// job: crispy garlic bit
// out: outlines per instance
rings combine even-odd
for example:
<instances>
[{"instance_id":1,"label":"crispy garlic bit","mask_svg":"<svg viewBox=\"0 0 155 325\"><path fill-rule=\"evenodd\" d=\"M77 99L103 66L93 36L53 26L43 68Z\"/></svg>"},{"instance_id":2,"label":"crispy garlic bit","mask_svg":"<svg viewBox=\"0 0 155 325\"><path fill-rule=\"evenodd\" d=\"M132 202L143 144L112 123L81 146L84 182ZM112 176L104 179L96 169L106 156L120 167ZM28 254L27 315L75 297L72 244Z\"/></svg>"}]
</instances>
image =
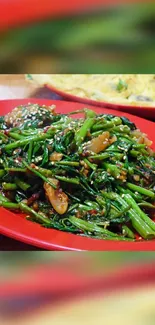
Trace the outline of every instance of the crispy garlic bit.
<instances>
[{"instance_id":1,"label":"crispy garlic bit","mask_svg":"<svg viewBox=\"0 0 155 325\"><path fill-rule=\"evenodd\" d=\"M107 132L103 132L102 134L88 142L84 148L84 150L93 152L97 154L104 150L110 143L110 139L109 141L110 136L109 132L105 131Z\"/></svg>"},{"instance_id":2,"label":"crispy garlic bit","mask_svg":"<svg viewBox=\"0 0 155 325\"><path fill-rule=\"evenodd\" d=\"M136 140L138 144L144 144L149 147L152 145L152 141L148 139L146 134L141 132L139 129L135 129L137 130L132 131L132 135L133 135L135 140Z\"/></svg>"},{"instance_id":3,"label":"crispy garlic bit","mask_svg":"<svg viewBox=\"0 0 155 325\"><path fill-rule=\"evenodd\" d=\"M50 155L50 161L57 162L55 161L60 161L62 159L63 155L62 153L54 152Z\"/></svg>"},{"instance_id":4,"label":"crispy garlic bit","mask_svg":"<svg viewBox=\"0 0 155 325\"><path fill-rule=\"evenodd\" d=\"M44 184L44 188L46 193L46 195L51 204L56 212L61 215L65 213L67 211L68 207L68 196L60 189L58 185L59 185L59 181L53 178L48 179L55 185L59 188L55 190L51 185L45 182Z\"/></svg>"}]
</instances>

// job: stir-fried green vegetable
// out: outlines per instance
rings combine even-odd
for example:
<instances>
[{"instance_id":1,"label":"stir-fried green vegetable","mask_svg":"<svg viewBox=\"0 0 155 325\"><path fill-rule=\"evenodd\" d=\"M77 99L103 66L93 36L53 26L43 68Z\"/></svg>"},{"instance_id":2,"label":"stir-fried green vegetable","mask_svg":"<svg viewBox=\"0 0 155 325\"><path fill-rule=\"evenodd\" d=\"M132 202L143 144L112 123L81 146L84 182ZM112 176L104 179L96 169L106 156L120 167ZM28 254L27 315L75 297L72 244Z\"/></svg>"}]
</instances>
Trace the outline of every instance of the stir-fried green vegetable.
<instances>
[{"instance_id":1,"label":"stir-fried green vegetable","mask_svg":"<svg viewBox=\"0 0 155 325\"><path fill-rule=\"evenodd\" d=\"M30 220L40 223L44 227L52 228L98 239L133 241L141 238L147 240L155 238L155 224L153 218L153 212L155 208L155 155L150 147L151 143L144 134L139 131L133 123L126 118L103 114L97 115L93 110L82 109L83 118L78 119L72 118L73 112L66 114L57 114L53 106L49 107L29 104L25 106L18 106L14 111L0 119L0 206L11 210L24 212Z\"/></svg>"}]
</instances>

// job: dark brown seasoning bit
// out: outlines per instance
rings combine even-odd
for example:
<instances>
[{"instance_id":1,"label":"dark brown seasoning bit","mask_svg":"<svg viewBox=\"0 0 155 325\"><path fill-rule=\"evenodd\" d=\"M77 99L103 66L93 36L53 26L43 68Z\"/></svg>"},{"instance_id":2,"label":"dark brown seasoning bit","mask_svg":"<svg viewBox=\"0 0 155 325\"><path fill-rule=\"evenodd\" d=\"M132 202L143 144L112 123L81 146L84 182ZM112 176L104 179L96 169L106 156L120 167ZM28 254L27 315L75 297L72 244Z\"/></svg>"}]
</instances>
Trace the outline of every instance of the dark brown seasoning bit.
<instances>
[{"instance_id":1,"label":"dark brown seasoning bit","mask_svg":"<svg viewBox=\"0 0 155 325\"><path fill-rule=\"evenodd\" d=\"M89 169L89 167L85 161L81 160L80 163L80 165L84 166L85 169Z\"/></svg>"},{"instance_id":2,"label":"dark brown seasoning bit","mask_svg":"<svg viewBox=\"0 0 155 325\"><path fill-rule=\"evenodd\" d=\"M51 145L47 145L47 147L49 151L52 150L52 146Z\"/></svg>"},{"instance_id":3,"label":"dark brown seasoning bit","mask_svg":"<svg viewBox=\"0 0 155 325\"><path fill-rule=\"evenodd\" d=\"M146 163L145 165L147 168L151 168L151 166L150 165Z\"/></svg>"},{"instance_id":4,"label":"dark brown seasoning bit","mask_svg":"<svg viewBox=\"0 0 155 325\"><path fill-rule=\"evenodd\" d=\"M85 169L83 171L83 175L87 177L88 173L89 175L89 170Z\"/></svg>"},{"instance_id":5,"label":"dark brown seasoning bit","mask_svg":"<svg viewBox=\"0 0 155 325\"><path fill-rule=\"evenodd\" d=\"M13 153L15 156L18 152L19 155L21 153L22 149L20 148L18 148L14 150ZM20 157L16 158L17 159Z\"/></svg>"},{"instance_id":6,"label":"dark brown seasoning bit","mask_svg":"<svg viewBox=\"0 0 155 325\"><path fill-rule=\"evenodd\" d=\"M87 137L91 137L91 134L89 130L87 133Z\"/></svg>"},{"instance_id":7,"label":"dark brown seasoning bit","mask_svg":"<svg viewBox=\"0 0 155 325\"><path fill-rule=\"evenodd\" d=\"M98 214L97 213L97 210L93 209L89 211L89 214L94 215Z\"/></svg>"},{"instance_id":8,"label":"dark brown seasoning bit","mask_svg":"<svg viewBox=\"0 0 155 325\"><path fill-rule=\"evenodd\" d=\"M76 216L77 218L81 218L82 216L80 212L81 211L77 211Z\"/></svg>"},{"instance_id":9,"label":"dark brown seasoning bit","mask_svg":"<svg viewBox=\"0 0 155 325\"><path fill-rule=\"evenodd\" d=\"M35 193L27 200L27 204L30 205L35 201L39 199L41 192L41 191L37 193Z\"/></svg>"},{"instance_id":10,"label":"dark brown seasoning bit","mask_svg":"<svg viewBox=\"0 0 155 325\"><path fill-rule=\"evenodd\" d=\"M36 211L40 210L39 209L39 205L37 201L33 203L33 209Z\"/></svg>"},{"instance_id":11,"label":"dark brown seasoning bit","mask_svg":"<svg viewBox=\"0 0 155 325\"><path fill-rule=\"evenodd\" d=\"M90 151L84 149L82 153L83 158L84 157L88 157L90 155Z\"/></svg>"},{"instance_id":12,"label":"dark brown seasoning bit","mask_svg":"<svg viewBox=\"0 0 155 325\"><path fill-rule=\"evenodd\" d=\"M10 131L9 130L5 130L4 133L4 134L8 136Z\"/></svg>"},{"instance_id":13,"label":"dark brown seasoning bit","mask_svg":"<svg viewBox=\"0 0 155 325\"><path fill-rule=\"evenodd\" d=\"M48 126L44 128L44 133L48 133L47 132L50 128L50 126Z\"/></svg>"},{"instance_id":14,"label":"dark brown seasoning bit","mask_svg":"<svg viewBox=\"0 0 155 325\"><path fill-rule=\"evenodd\" d=\"M15 161L22 162L23 158L22 160L22 157L17 157L15 160Z\"/></svg>"},{"instance_id":15,"label":"dark brown seasoning bit","mask_svg":"<svg viewBox=\"0 0 155 325\"><path fill-rule=\"evenodd\" d=\"M145 178L149 180L150 178L150 174L146 172L145 171L144 176Z\"/></svg>"},{"instance_id":16,"label":"dark brown seasoning bit","mask_svg":"<svg viewBox=\"0 0 155 325\"><path fill-rule=\"evenodd\" d=\"M36 169L37 166L36 165L32 163L30 166L32 168Z\"/></svg>"}]
</instances>

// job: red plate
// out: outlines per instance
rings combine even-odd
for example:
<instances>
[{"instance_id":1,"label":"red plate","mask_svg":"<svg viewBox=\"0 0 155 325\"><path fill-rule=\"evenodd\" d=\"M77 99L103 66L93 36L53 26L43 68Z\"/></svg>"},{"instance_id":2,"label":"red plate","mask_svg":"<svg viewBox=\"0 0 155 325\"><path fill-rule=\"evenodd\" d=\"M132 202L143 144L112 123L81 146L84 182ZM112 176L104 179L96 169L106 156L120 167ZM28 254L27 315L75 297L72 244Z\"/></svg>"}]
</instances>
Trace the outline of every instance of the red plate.
<instances>
[{"instance_id":1,"label":"red plate","mask_svg":"<svg viewBox=\"0 0 155 325\"><path fill-rule=\"evenodd\" d=\"M88 11L93 10L99 7L104 6L114 5L122 2L122 0L71 0L73 1L68 0L64 1L60 0L55 1L49 0L42 0L38 1L34 0L1 0L1 10L0 29L5 30L11 27L15 27L21 24L29 23L40 20L47 19L51 18L51 19L79 13ZM136 0L131 0L134 1Z\"/></svg>"},{"instance_id":2,"label":"red plate","mask_svg":"<svg viewBox=\"0 0 155 325\"><path fill-rule=\"evenodd\" d=\"M54 87L55 86L46 85L47 88L58 94L64 98L68 99L69 100L84 103L100 107L113 109L118 110L129 113L135 115L145 118L155 121L155 107L141 106L135 106L123 104L117 104L106 102L101 102L90 99L83 98L70 94L69 94Z\"/></svg>"},{"instance_id":3,"label":"red plate","mask_svg":"<svg viewBox=\"0 0 155 325\"><path fill-rule=\"evenodd\" d=\"M38 224L33 223L25 219L23 215L16 214L0 207L0 233L20 241L49 250L68 250L77 251L81 250L100 251L104 251L113 250L117 251L124 250L140 251L147 250L155 250L155 240L139 242L120 242L100 240L93 239L72 234L52 229L47 229L42 227ZM57 112L64 113L70 112L77 109L81 109L86 106L79 103L71 102L37 99L19 99L17 100L6 100L0 101L0 114L2 115L7 113L20 104L26 104L29 102L49 105L53 104L57 105ZM93 107L97 113L107 113L125 116L135 123L138 128L145 133L147 133L149 138L154 141L153 148L155 150L155 135L154 131L155 125L154 123L132 115L118 111L114 111L109 109Z\"/></svg>"},{"instance_id":4,"label":"red plate","mask_svg":"<svg viewBox=\"0 0 155 325\"><path fill-rule=\"evenodd\" d=\"M63 17L69 15L86 12L96 9L100 7L111 6L121 4L125 2L122 0L71 0L73 1L67 0L64 1L60 0L55 1L49 0L21 0L23 1L17 0L1 0L0 3L1 9L0 30L7 30L10 28L18 26L40 20L47 19L51 18L51 19L59 17ZM125 3L137 3L142 2L142 0L129 0ZM150 2L153 0L149 0Z\"/></svg>"}]
</instances>

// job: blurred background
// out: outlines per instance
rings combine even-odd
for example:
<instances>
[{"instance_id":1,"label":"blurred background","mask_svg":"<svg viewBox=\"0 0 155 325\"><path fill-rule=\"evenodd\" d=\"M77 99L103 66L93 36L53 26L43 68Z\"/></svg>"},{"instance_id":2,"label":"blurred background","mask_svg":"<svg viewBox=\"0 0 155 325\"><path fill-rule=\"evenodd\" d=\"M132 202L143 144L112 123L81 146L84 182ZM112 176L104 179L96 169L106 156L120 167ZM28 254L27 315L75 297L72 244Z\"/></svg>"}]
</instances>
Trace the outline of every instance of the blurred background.
<instances>
[{"instance_id":1,"label":"blurred background","mask_svg":"<svg viewBox=\"0 0 155 325\"><path fill-rule=\"evenodd\" d=\"M155 252L114 252L86 253L40 252L17 252L13 254L8 252L0 252L0 324L5 324L9 325L18 324L34 324L41 325L44 319L45 324L50 324L53 320L55 325L68 324L88 324L93 325L94 318L95 316L99 325L106 321L106 325L114 325L111 315L115 315L116 319L115 324L122 324L143 325L154 325L154 310L155 284L154 280L155 264ZM127 317L125 322L124 316Z\"/></svg>"},{"instance_id":2,"label":"blurred background","mask_svg":"<svg viewBox=\"0 0 155 325\"><path fill-rule=\"evenodd\" d=\"M155 73L155 3L151 1L146 2L138 0L134 2L110 1L108 6L108 1L96 1L80 1L79 6L77 11L76 0L69 8L69 1L66 2L66 7L58 2L57 7L54 5L55 10L52 14L52 6L51 4L48 11L49 1L44 1L44 5L38 7L43 11L42 17L34 4L35 0L31 2L27 0L28 4L26 8L26 0L23 1L23 11L18 11L18 16L14 10L20 6L13 7L14 1L16 4L21 2L15 0L2 1L1 12L2 19L1 23L0 44L0 73L23 73L27 72L36 73ZM22 18L24 10L26 11L25 16ZM9 11L7 17L7 7ZM21 23L23 19L25 23ZM4 12L3 7L6 7Z\"/></svg>"},{"instance_id":3,"label":"blurred background","mask_svg":"<svg viewBox=\"0 0 155 325\"><path fill-rule=\"evenodd\" d=\"M93 1L97 4L90 9L90 1L84 6L84 1L79 1L83 6L68 13L66 7L67 0L61 5L59 0L59 6L65 8L65 15L57 9L57 16L53 17L48 8L43 17L40 13L36 20L35 15L36 8L41 8L38 1L26 1L18 1L18 5L12 10L14 4L18 0L0 0L1 15L0 32L0 73L85 73L155 73L155 2L117 3L117 1L110 1L110 6L102 4L103 1ZM6 325L18 324L17 320L22 325L27 318L26 324L39 324L38 318L47 325L52 323L52 315L48 315L49 310L58 317L56 325L64 324L62 317L75 324L89 323L90 310L95 313L97 308L88 309L86 303L83 303L86 318L79 320L78 316L81 312L76 313L69 308L67 297L72 293L72 302L78 306L78 302L82 299L86 286L94 302L95 291L102 289L105 300L109 297L105 293L105 284L115 287L117 282L118 294L112 302L111 314L114 314L114 307L125 292L128 294L127 283L131 288L133 283L137 281L137 295L140 288L144 285L151 291L148 287L148 283L152 280L151 288L154 288L155 252L125 252L81 253L33 252L0 252L0 324ZM12 88L8 87L8 78L1 81L1 98L15 98L20 92L20 97L25 97L37 91L26 86L23 77L17 81L12 81ZM136 296L127 305L126 322L131 315L135 321L135 314L131 307L133 303L138 313L136 325L154 325L155 317L151 310L146 309L145 320L142 313L147 304L148 296L143 298L143 305L140 301L141 310L135 303L137 301ZM7 246L2 237L0 243L4 250L11 250L13 242ZM30 16L23 24L20 18L25 10ZM123 318L123 307L119 315L119 324L125 324ZM105 319L96 316L98 325L103 324ZM31 309L34 310L34 317L29 316L25 317ZM45 5L40 10L45 9L47 1L39 1ZM48 305L45 309L42 316L41 307ZM23 3L22 11L16 9ZM113 325L113 322L107 321L106 325ZM80 292L81 296L76 297L76 292ZM151 306L155 305L155 299L152 300ZM53 303L57 301L57 307ZM64 309L58 308L65 306Z\"/></svg>"},{"instance_id":4,"label":"blurred background","mask_svg":"<svg viewBox=\"0 0 155 325\"><path fill-rule=\"evenodd\" d=\"M143 265L150 264L155 262L155 252L89 252L45 252L32 252L28 251L22 252L14 252L13 255L11 251L9 252L0 252L0 283L12 279L19 279L19 274L26 274L26 270L31 270L42 267L47 270L51 266L63 267L74 273L75 272L78 274L89 276L102 274L103 275L113 273L115 273L116 269L120 269L125 266ZM63 268L62 268L61 272L63 273Z\"/></svg>"}]
</instances>

